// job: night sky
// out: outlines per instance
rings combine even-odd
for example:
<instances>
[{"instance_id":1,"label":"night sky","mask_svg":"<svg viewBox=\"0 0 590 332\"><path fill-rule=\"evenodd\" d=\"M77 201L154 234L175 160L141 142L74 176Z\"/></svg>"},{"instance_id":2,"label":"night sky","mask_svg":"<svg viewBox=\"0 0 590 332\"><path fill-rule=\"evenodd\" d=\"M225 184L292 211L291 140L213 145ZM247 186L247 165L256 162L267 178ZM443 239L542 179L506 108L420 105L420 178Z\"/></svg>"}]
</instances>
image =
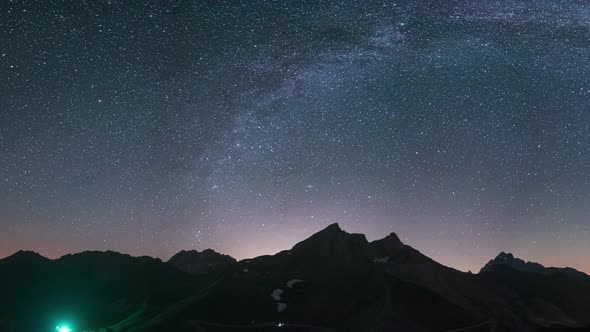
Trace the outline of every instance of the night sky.
<instances>
[{"instance_id":1,"label":"night sky","mask_svg":"<svg viewBox=\"0 0 590 332\"><path fill-rule=\"evenodd\" d=\"M214 249L240 259L283 250L335 221L346 231L365 233L370 241L396 231L401 239L439 262L459 269L476 271L502 250L548 265L574 267L590 273L590 3L586 0L523 0L277 1L244 0L142 1L4 1L0 6L0 258L24 248L51 257L86 250L112 250L167 259L180 249Z\"/></svg>"}]
</instances>

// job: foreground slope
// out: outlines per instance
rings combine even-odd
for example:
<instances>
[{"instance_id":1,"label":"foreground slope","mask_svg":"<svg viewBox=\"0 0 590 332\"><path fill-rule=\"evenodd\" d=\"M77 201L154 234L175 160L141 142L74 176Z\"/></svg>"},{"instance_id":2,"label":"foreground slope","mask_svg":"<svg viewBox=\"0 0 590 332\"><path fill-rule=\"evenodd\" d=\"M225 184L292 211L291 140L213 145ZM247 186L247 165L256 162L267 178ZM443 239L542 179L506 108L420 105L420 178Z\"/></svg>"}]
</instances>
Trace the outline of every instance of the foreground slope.
<instances>
[{"instance_id":1,"label":"foreground slope","mask_svg":"<svg viewBox=\"0 0 590 332\"><path fill-rule=\"evenodd\" d=\"M206 279L192 277L157 259L146 257L133 257L113 252L87 252L64 256L56 260L49 260L37 254L20 252L0 261L0 283L3 287L0 299L0 326L3 331L45 331L61 322L71 322L80 329L114 325L134 315L134 323L160 311L199 289L200 285L207 283Z\"/></svg>"}]
</instances>

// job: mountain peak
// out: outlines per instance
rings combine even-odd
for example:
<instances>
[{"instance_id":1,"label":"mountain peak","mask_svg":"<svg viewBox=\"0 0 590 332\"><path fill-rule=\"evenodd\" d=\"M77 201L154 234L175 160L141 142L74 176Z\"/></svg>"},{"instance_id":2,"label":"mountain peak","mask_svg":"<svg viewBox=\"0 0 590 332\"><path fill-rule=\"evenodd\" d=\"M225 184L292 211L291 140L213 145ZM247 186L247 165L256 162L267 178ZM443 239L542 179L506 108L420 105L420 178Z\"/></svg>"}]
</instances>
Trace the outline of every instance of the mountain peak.
<instances>
[{"instance_id":1,"label":"mountain peak","mask_svg":"<svg viewBox=\"0 0 590 332\"><path fill-rule=\"evenodd\" d=\"M329 225L319 232L344 232L338 223L333 223Z\"/></svg>"},{"instance_id":2,"label":"mountain peak","mask_svg":"<svg viewBox=\"0 0 590 332\"><path fill-rule=\"evenodd\" d=\"M530 272L544 272L546 268L542 265L538 263L534 262L526 262L523 260L514 256L512 253L507 253L502 251L493 259L488 262L481 270L481 272L484 272L496 270L500 266L506 266L516 270Z\"/></svg>"},{"instance_id":3,"label":"mountain peak","mask_svg":"<svg viewBox=\"0 0 590 332\"><path fill-rule=\"evenodd\" d=\"M524 272L551 273L565 273L569 275L575 275L587 278L588 275L575 269L567 267L563 268L553 267L546 267L543 265L536 262L526 261L514 256L512 253L501 252L496 257L488 262L479 272L487 272L494 271L501 267L508 267L512 269Z\"/></svg>"},{"instance_id":4,"label":"mountain peak","mask_svg":"<svg viewBox=\"0 0 590 332\"><path fill-rule=\"evenodd\" d=\"M18 251L11 256L13 257L43 257L42 255L34 251L24 250L20 250Z\"/></svg>"},{"instance_id":5,"label":"mountain peak","mask_svg":"<svg viewBox=\"0 0 590 332\"><path fill-rule=\"evenodd\" d=\"M45 261L49 260L49 259L36 252L32 251L24 250L20 250L16 252L16 253L1 260L0 261L15 262L28 262L41 261Z\"/></svg>"},{"instance_id":6,"label":"mountain peak","mask_svg":"<svg viewBox=\"0 0 590 332\"><path fill-rule=\"evenodd\" d=\"M349 233L341 229L338 223L333 223L306 239L296 244L292 249L296 252L307 252L314 255L325 255L330 256L335 255L348 254L366 249L368 242L364 234Z\"/></svg>"},{"instance_id":7,"label":"mountain peak","mask_svg":"<svg viewBox=\"0 0 590 332\"><path fill-rule=\"evenodd\" d=\"M392 232L387 236L381 239L371 242L371 246L373 249L375 255L387 257L394 255L406 246L401 242L397 234Z\"/></svg>"},{"instance_id":8,"label":"mountain peak","mask_svg":"<svg viewBox=\"0 0 590 332\"><path fill-rule=\"evenodd\" d=\"M189 251L182 250L169 259L168 263L185 272L192 274L201 274L223 269L237 262L232 256L219 253L211 249L206 249L201 252L194 250L187 250Z\"/></svg>"},{"instance_id":9,"label":"mountain peak","mask_svg":"<svg viewBox=\"0 0 590 332\"><path fill-rule=\"evenodd\" d=\"M507 253L502 251L502 252L499 253L494 260L501 261L508 261L515 260L515 258L513 254L511 253Z\"/></svg>"},{"instance_id":10,"label":"mountain peak","mask_svg":"<svg viewBox=\"0 0 590 332\"><path fill-rule=\"evenodd\" d=\"M400 247L404 246L404 245L396 233L392 232L391 233L381 240L386 242L392 245L396 245L394 246Z\"/></svg>"}]
</instances>

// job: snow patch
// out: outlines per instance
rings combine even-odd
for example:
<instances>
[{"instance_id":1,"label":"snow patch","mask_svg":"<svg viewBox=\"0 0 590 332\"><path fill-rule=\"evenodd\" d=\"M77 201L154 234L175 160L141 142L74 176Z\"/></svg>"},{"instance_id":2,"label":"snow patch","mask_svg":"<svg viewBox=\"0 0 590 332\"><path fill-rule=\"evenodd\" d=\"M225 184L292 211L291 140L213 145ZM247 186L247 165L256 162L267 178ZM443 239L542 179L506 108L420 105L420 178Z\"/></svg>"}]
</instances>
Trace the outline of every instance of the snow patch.
<instances>
[{"instance_id":1,"label":"snow patch","mask_svg":"<svg viewBox=\"0 0 590 332\"><path fill-rule=\"evenodd\" d=\"M377 257L373 259L373 262L376 263L381 263L383 264L388 262L390 258L391 257L385 257L377 258Z\"/></svg>"},{"instance_id":2,"label":"snow patch","mask_svg":"<svg viewBox=\"0 0 590 332\"><path fill-rule=\"evenodd\" d=\"M287 287L289 288L293 288L295 284L300 283L304 282L302 281L304 280L296 279L291 279L293 280L289 280L286 284Z\"/></svg>"},{"instance_id":3,"label":"snow patch","mask_svg":"<svg viewBox=\"0 0 590 332\"><path fill-rule=\"evenodd\" d=\"M276 301L280 301L283 293L284 293L284 290L282 289L274 289L271 294L270 296Z\"/></svg>"},{"instance_id":4,"label":"snow patch","mask_svg":"<svg viewBox=\"0 0 590 332\"><path fill-rule=\"evenodd\" d=\"M284 311L285 309L286 311L287 305L287 304L282 302L278 302L277 305L277 310L279 313Z\"/></svg>"}]
</instances>

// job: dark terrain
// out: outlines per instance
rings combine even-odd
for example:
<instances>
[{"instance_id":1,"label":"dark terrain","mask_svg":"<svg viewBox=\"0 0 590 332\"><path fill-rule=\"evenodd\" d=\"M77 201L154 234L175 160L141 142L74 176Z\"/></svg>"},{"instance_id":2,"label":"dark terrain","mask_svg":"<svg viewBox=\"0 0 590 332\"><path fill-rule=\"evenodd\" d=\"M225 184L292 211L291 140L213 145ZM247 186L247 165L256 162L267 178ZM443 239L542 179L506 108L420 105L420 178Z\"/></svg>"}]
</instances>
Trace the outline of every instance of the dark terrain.
<instances>
[{"instance_id":1,"label":"dark terrain","mask_svg":"<svg viewBox=\"0 0 590 332\"><path fill-rule=\"evenodd\" d=\"M182 251L166 262L148 257L134 257L113 252L85 252L50 260L33 252L21 251L0 261L0 331L53 331L59 322L69 322L75 331L413 331L590 331L590 276L570 268L548 268L501 253L475 274L461 272L440 264L401 242L393 233L383 239L369 243L363 234L349 234L333 224L289 249L273 255L239 261L213 251Z\"/></svg>"}]
</instances>

